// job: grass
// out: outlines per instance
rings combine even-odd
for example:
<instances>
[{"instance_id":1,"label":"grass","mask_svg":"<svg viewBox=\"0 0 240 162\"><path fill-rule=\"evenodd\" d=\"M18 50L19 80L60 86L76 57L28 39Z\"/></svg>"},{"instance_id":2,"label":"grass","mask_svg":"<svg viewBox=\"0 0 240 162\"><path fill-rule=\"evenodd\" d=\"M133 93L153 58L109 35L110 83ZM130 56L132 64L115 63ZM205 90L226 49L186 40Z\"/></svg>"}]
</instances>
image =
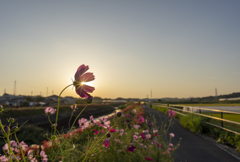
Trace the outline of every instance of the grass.
<instances>
[{"instance_id":1,"label":"grass","mask_svg":"<svg viewBox=\"0 0 240 162\"><path fill-rule=\"evenodd\" d=\"M4 110L2 114L1 113L1 118L7 118L11 117L14 118L26 116L41 115L45 114L44 109L47 107L38 107L34 108L4 108ZM90 109L97 108L105 108L117 106L120 104L104 104L106 105L98 104L90 104L85 111ZM71 110L70 105L63 105L65 106L60 106L59 111L61 113L68 112L72 112L72 108ZM78 110L80 110L86 105L78 105ZM50 107L57 108L53 106L52 106L48 106Z\"/></svg>"},{"instance_id":2,"label":"grass","mask_svg":"<svg viewBox=\"0 0 240 162\"><path fill-rule=\"evenodd\" d=\"M175 105L190 106L240 106L240 103L231 103L233 104L228 103L224 104L226 103L216 103L208 104L210 103L202 104L194 104L188 103L186 104L169 104L171 105Z\"/></svg>"},{"instance_id":3,"label":"grass","mask_svg":"<svg viewBox=\"0 0 240 162\"><path fill-rule=\"evenodd\" d=\"M223 119L225 119L238 122L240 123L240 115L238 114L229 114L223 113ZM216 117L221 118L221 113L203 113L207 115Z\"/></svg>"},{"instance_id":4,"label":"grass","mask_svg":"<svg viewBox=\"0 0 240 162\"><path fill-rule=\"evenodd\" d=\"M176 117L180 122L182 126L187 128L191 131L197 133L203 133L216 139L218 143L226 144L235 147L235 149L239 151L240 153L240 136L236 134L229 132L213 126L209 125L208 125L204 122L209 122L220 126L221 125L221 121L208 118L193 114L187 112L186 116L177 115L173 116ZM240 121L240 115L234 114L223 114L223 118L226 119L238 122ZM224 127L234 131L240 132L239 125L234 124L225 122L223 124ZM153 108L162 112L166 113L167 109L167 108L162 107L158 106L154 106ZM221 113L206 113L205 114L210 115L221 118Z\"/></svg>"},{"instance_id":5,"label":"grass","mask_svg":"<svg viewBox=\"0 0 240 162\"><path fill-rule=\"evenodd\" d=\"M156 128L156 119L151 120L151 122L155 123L149 126L149 122L145 120L141 121L139 117L145 117L145 112L141 105L134 104L130 105L128 103L122 111L123 115L121 117L113 116L110 120L110 124L112 128L108 129L103 128L98 124L94 124L84 130L80 129L77 129L72 132L70 137L66 134L59 134L52 147L51 140L52 136L48 134L47 141L44 141L44 150L47 154L48 161L53 161L60 162L58 161L68 162L72 161L76 162L81 161L93 162L94 161L99 162L104 161L109 162L116 161L136 161L143 162L148 160L169 162L175 160L172 156L175 150L179 147L179 143L171 143L172 136L169 138L166 128L160 129ZM30 126L23 126L17 134L20 143L23 139L28 145L33 144L39 144L37 141L43 140L47 136L43 137L46 131L41 128ZM38 153L34 151L34 155L40 162L41 158ZM0 141L1 146L7 141ZM16 155L20 155L19 151L13 153ZM24 154L28 154L28 150L24 150ZM15 140L11 135L9 140ZM158 131L153 133L153 128ZM16 145L10 145L13 147L18 148ZM165 124L168 128L168 124ZM8 156L8 153L4 153ZM133 111L134 108L136 112Z\"/></svg>"}]
</instances>

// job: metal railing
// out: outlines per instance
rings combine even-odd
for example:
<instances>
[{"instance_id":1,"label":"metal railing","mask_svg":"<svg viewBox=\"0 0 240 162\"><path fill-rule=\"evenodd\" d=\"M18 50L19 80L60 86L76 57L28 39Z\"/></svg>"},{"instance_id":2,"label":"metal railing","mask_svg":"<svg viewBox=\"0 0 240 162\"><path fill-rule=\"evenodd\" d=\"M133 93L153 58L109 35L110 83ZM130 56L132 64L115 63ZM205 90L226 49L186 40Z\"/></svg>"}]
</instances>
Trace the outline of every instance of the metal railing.
<instances>
[{"instance_id":1,"label":"metal railing","mask_svg":"<svg viewBox=\"0 0 240 162\"><path fill-rule=\"evenodd\" d=\"M238 112L227 111L223 110L211 109L196 107L187 106L181 105L173 105L169 106L165 104L155 104L155 106L159 106L169 109L176 110L175 113L185 116L187 114L180 113L182 112L178 112L176 111L181 111L186 113L190 113L201 116L221 121L221 126L218 126L218 125L207 122L205 122L206 124L217 127L224 130L234 133L238 135L240 135L240 133L226 128L224 128L223 123L224 122L232 123L233 124L240 125L240 123L238 122L233 121L225 119L223 119L223 113L227 113L236 114L240 115L240 113ZM206 110L210 111L219 112L221 113L221 118L216 117L203 114L201 110ZM186 107L190 107L195 109L198 110L199 113L197 113L190 111L184 111L183 109L172 107L170 106L184 107L182 108Z\"/></svg>"}]
</instances>

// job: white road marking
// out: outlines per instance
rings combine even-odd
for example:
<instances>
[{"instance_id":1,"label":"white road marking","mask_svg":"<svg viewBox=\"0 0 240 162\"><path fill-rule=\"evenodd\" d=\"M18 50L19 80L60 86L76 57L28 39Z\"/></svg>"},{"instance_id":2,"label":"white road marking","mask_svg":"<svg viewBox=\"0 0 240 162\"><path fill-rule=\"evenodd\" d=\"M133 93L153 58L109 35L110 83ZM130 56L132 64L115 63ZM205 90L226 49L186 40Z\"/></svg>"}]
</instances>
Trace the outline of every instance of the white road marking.
<instances>
[{"instance_id":1,"label":"white road marking","mask_svg":"<svg viewBox=\"0 0 240 162\"><path fill-rule=\"evenodd\" d=\"M217 144L214 144L217 146L221 149L228 153L237 159L240 160L240 158L237 156L228 151Z\"/></svg>"}]
</instances>

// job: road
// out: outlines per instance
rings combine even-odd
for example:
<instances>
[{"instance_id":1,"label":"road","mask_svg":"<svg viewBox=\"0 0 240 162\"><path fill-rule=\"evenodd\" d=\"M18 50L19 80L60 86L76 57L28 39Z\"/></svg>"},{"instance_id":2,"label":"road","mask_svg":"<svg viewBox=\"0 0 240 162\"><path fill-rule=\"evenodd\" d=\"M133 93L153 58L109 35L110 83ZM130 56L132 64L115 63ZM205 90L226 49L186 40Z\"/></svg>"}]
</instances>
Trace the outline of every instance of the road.
<instances>
[{"instance_id":1,"label":"road","mask_svg":"<svg viewBox=\"0 0 240 162\"><path fill-rule=\"evenodd\" d=\"M239 162L239 160L217 146L216 143L210 141L195 133L191 132L187 129L181 126L179 122L175 119L173 119L173 125L169 128L169 133L174 133L176 137L172 138L172 142L173 144L177 144L178 143L180 138L182 138L181 143L180 141L180 146L174 153L174 161L177 162ZM149 108L147 105L142 105L145 110L147 115L149 116L150 114L154 115L154 116L156 120L156 125L159 126L161 125L161 121L169 117L165 115L165 114L154 109Z\"/></svg>"}]
</instances>

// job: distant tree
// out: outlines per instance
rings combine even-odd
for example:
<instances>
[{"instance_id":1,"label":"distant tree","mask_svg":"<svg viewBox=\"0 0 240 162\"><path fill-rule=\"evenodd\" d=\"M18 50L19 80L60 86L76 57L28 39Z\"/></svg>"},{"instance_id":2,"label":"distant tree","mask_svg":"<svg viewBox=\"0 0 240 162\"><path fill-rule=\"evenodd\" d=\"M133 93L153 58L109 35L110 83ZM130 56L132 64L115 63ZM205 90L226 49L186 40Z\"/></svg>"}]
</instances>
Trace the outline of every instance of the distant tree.
<instances>
[{"instance_id":1,"label":"distant tree","mask_svg":"<svg viewBox=\"0 0 240 162\"><path fill-rule=\"evenodd\" d=\"M35 102L41 102L45 101L45 98L41 96L37 96L34 98Z\"/></svg>"},{"instance_id":2,"label":"distant tree","mask_svg":"<svg viewBox=\"0 0 240 162\"><path fill-rule=\"evenodd\" d=\"M24 96L27 101L32 102L34 101L33 97L29 96Z\"/></svg>"},{"instance_id":3,"label":"distant tree","mask_svg":"<svg viewBox=\"0 0 240 162\"><path fill-rule=\"evenodd\" d=\"M114 100L124 100L124 98L119 97Z\"/></svg>"},{"instance_id":4,"label":"distant tree","mask_svg":"<svg viewBox=\"0 0 240 162\"><path fill-rule=\"evenodd\" d=\"M78 104L86 104L87 103L86 99L77 99L75 103Z\"/></svg>"},{"instance_id":5,"label":"distant tree","mask_svg":"<svg viewBox=\"0 0 240 162\"><path fill-rule=\"evenodd\" d=\"M102 98L100 97L95 96L97 97L93 97L93 100L102 100Z\"/></svg>"},{"instance_id":6,"label":"distant tree","mask_svg":"<svg viewBox=\"0 0 240 162\"><path fill-rule=\"evenodd\" d=\"M29 105L29 101L24 101L20 106L24 107L28 107Z\"/></svg>"}]
</instances>

